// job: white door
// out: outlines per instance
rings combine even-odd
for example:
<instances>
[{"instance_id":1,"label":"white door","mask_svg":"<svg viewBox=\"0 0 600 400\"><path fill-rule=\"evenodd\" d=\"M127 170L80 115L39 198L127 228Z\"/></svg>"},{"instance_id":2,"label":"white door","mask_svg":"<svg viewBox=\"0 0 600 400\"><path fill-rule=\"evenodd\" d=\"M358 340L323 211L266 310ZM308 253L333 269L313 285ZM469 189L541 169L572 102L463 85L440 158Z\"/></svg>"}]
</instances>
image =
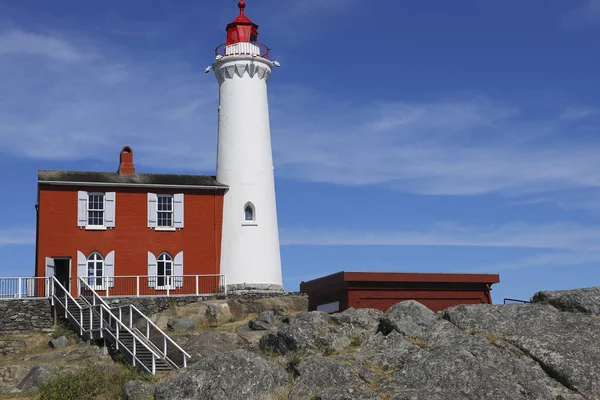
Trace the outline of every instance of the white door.
<instances>
[{"instance_id":1,"label":"white door","mask_svg":"<svg viewBox=\"0 0 600 400\"><path fill-rule=\"evenodd\" d=\"M50 257L46 257L46 272L45 277L47 278L51 278L53 277L55 272L54 259ZM53 286L53 281L49 279L47 282L46 287L46 295L49 296L52 294L50 291Z\"/></svg>"}]
</instances>

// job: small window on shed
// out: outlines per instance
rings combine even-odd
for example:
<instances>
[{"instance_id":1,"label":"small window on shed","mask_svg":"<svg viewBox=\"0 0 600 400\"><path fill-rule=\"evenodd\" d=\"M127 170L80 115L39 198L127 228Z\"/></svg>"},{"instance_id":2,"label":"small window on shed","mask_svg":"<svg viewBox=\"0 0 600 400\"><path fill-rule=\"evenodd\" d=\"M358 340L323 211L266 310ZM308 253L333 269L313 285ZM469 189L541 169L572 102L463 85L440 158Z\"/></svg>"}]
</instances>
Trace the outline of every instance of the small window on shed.
<instances>
[{"instance_id":1,"label":"small window on shed","mask_svg":"<svg viewBox=\"0 0 600 400\"><path fill-rule=\"evenodd\" d=\"M247 222L251 222L255 221L255 209L252 203L248 202L245 206L244 211L244 221Z\"/></svg>"}]
</instances>

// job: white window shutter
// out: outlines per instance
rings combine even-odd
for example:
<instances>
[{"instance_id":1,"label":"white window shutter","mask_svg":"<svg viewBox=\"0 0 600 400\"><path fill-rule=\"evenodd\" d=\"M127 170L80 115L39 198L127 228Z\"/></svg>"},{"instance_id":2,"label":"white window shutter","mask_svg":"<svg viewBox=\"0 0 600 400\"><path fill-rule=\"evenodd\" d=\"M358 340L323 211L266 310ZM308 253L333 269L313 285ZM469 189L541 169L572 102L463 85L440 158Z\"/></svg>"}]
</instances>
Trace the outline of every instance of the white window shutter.
<instances>
[{"instance_id":1,"label":"white window shutter","mask_svg":"<svg viewBox=\"0 0 600 400\"><path fill-rule=\"evenodd\" d=\"M88 276L87 263L87 259L85 255L80 251L77 251L77 272L78 278L82 278Z\"/></svg>"},{"instance_id":2,"label":"white window shutter","mask_svg":"<svg viewBox=\"0 0 600 400\"><path fill-rule=\"evenodd\" d=\"M174 228L184 228L184 194L174 194Z\"/></svg>"},{"instance_id":3,"label":"white window shutter","mask_svg":"<svg viewBox=\"0 0 600 400\"><path fill-rule=\"evenodd\" d=\"M153 288L155 288L157 283L157 261L156 257L152 252L148 251L148 287Z\"/></svg>"},{"instance_id":4,"label":"white window shutter","mask_svg":"<svg viewBox=\"0 0 600 400\"><path fill-rule=\"evenodd\" d=\"M87 209L88 193L85 191L78 191L78 227L85 227L87 224Z\"/></svg>"},{"instance_id":5,"label":"white window shutter","mask_svg":"<svg viewBox=\"0 0 600 400\"><path fill-rule=\"evenodd\" d=\"M157 194L153 193L148 193L148 227L151 228L156 228L157 224Z\"/></svg>"},{"instance_id":6,"label":"white window shutter","mask_svg":"<svg viewBox=\"0 0 600 400\"><path fill-rule=\"evenodd\" d=\"M175 286L179 288L183 286L183 278L184 272L183 268L184 256L183 250L175 256L174 261L174 272L173 270L174 280Z\"/></svg>"},{"instance_id":7,"label":"white window shutter","mask_svg":"<svg viewBox=\"0 0 600 400\"><path fill-rule=\"evenodd\" d=\"M115 228L115 221L116 199L116 192L106 192L105 195L105 219L104 223L107 228Z\"/></svg>"},{"instance_id":8,"label":"white window shutter","mask_svg":"<svg viewBox=\"0 0 600 400\"><path fill-rule=\"evenodd\" d=\"M115 251L111 251L105 258L104 265L105 271L104 269L104 274L107 280L108 287L114 287L114 275L115 277L114 267Z\"/></svg>"}]
</instances>

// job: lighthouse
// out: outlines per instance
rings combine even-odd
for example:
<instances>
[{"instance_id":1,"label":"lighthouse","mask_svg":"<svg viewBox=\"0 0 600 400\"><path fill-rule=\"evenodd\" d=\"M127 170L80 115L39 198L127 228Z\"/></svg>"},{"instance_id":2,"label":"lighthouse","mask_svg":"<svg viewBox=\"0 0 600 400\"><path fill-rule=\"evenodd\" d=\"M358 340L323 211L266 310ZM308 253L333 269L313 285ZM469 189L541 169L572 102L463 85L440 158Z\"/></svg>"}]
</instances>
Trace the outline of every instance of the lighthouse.
<instances>
[{"instance_id":1,"label":"lighthouse","mask_svg":"<svg viewBox=\"0 0 600 400\"><path fill-rule=\"evenodd\" d=\"M226 43L217 48L212 68L219 84L218 146L216 171L218 181L230 187L224 198L221 252L221 273L226 275L228 291L283 291L273 163L267 90L267 84L275 63L269 60L269 49L258 41L258 26L245 15L246 2L242 0L238 2L239 14L226 28L227 34Z\"/></svg>"}]
</instances>

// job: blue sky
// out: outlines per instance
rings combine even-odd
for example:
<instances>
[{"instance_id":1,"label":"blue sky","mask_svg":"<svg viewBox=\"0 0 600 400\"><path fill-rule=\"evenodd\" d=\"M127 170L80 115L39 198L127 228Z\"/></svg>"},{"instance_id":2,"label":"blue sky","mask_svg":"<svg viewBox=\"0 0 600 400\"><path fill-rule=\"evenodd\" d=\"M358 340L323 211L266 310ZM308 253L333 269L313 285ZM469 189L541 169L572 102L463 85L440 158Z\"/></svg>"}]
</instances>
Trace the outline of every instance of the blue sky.
<instances>
[{"instance_id":1,"label":"blue sky","mask_svg":"<svg viewBox=\"0 0 600 400\"><path fill-rule=\"evenodd\" d=\"M342 270L500 273L502 282L491 293L497 303L505 297L528 298L536 291L600 285L600 48L600 0L413 1L309 0L284 1L248 0L247 15L260 25L260 40L272 49L272 58L282 62L269 82L273 142L285 289L297 290L299 282ZM3 189L0 234L0 276L32 275L34 262L36 182L38 169L116 170L119 150L125 143L134 147L138 172L215 174L218 87L213 75L202 73L212 60L214 48L225 41L224 27L238 12L234 1L121 2L110 0L94 3L71 0L2 0L0 4L0 158Z\"/></svg>"}]
</instances>

